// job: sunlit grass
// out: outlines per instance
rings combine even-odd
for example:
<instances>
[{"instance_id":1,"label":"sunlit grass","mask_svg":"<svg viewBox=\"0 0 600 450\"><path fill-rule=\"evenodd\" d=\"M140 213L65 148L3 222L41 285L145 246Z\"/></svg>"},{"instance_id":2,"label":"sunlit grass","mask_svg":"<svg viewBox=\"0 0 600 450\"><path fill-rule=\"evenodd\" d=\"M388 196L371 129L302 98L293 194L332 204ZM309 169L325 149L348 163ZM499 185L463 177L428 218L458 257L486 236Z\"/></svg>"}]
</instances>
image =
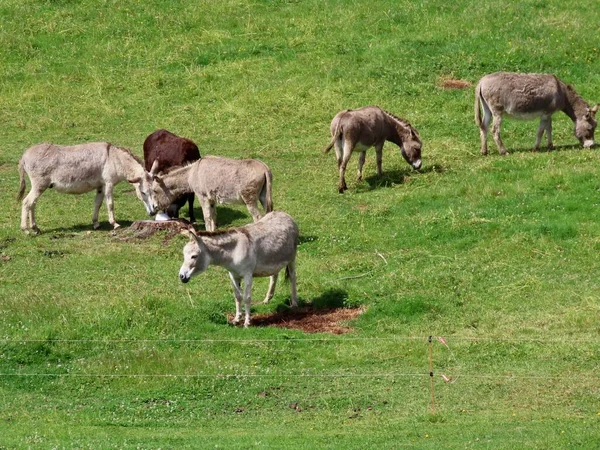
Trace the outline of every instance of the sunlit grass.
<instances>
[{"instance_id":1,"label":"sunlit grass","mask_svg":"<svg viewBox=\"0 0 600 450\"><path fill-rule=\"evenodd\" d=\"M598 446L598 305L600 177L597 150L580 150L567 117L556 116L553 129L556 151L531 153L537 123L505 120L502 135L511 155L502 159L490 139L490 156L479 156L479 133L473 122L473 89L445 90L439 81L452 78L475 84L483 74L500 70L551 72L570 83L590 102L599 101L598 10L585 2L476 2L304 1L148 2L6 0L0 7L0 198L4 206L0 233L0 448L188 448L209 447L380 448L401 447L434 448L594 448ZM40 142L111 141L141 155L143 138L159 127L193 139L202 153L264 160L274 172L274 206L290 213L299 224L298 289L303 304L335 302L364 308L348 336L306 335L299 331L258 327L245 330L226 325L235 304L225 271L214 268L184 286L177 278L185 237L162 234L140 240L125 232L131 221L144 218L145 210L126 183L116 186L115 215L125 229L112 233L103 206L100 231L92 231L93 194L72 197L46 191L36 206L41 235L29 238L19 231L20 206L14 199L18 186L17 162L25 148ZM347 175L350 190L339 196L334 156L321 153L329 141L329 123L338 110L376 104L410 121L423 137L423 170L412 171L393 144L385 144L382 177L376 176L374 153L368 153L363 182L355 181L357 158L352 158ZM437 413L432 413L427 336L446 336L448 346L432 341ZM219 207L224 226L243 225L251 220L244 208ZM271 304L253 308L262 314L287 308L290 287L282 282ZM259 279L254 288L255 299L262 298L267 282Z\"/></svg>"}]
</instances>

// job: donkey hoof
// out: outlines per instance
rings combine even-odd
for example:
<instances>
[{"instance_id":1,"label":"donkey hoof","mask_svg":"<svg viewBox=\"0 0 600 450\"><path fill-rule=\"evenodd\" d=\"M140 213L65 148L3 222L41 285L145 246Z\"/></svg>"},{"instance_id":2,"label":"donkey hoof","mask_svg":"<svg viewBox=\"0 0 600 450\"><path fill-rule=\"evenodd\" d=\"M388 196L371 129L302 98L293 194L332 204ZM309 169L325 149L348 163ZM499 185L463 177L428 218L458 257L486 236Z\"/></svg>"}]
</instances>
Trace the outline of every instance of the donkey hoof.
<instances>
[{"instance_id":1,"label":"donkey hoof","mask_svg":"<svg viewBox=\"0 0 600 450\"><path fill-rule=\"evenodd\" d=\"M98 230L100 227L100 223L98 222L94 222L93 224L93 228L94 230Z\"/></svg>"},{"instance_id":2,"label":"donkey hoof","mask_svg":"<svg viewBox=\"0 0 600 450\"><path fill-rule=\"evenodd\" d=\"M113 229L115 230L121 227L120 224L119 224L115 222L113 225Z\"/></svg>"}]
</instances>

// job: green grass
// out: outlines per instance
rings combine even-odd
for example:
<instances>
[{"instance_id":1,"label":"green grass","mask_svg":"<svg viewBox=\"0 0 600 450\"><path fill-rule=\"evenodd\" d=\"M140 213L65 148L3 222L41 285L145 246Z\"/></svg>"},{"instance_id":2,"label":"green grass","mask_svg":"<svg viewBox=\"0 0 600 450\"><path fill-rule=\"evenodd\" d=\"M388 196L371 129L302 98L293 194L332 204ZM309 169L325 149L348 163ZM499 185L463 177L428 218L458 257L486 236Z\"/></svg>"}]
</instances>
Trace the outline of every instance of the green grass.
<instances>
[{"instance_id":1,"label":"green grass","mask_svg":"<svg viewBox=\"0 0 600 450\"><path fill-rule=\"evenodd\" d=\"M580 150L567 116L554 116L554 152L530 153L538 124L505 120L502 135L511 155L502 159L490 139L490 157L479 156L479 133L473 122L473 90L444 90L439 80L452 77L475 83L482 75L499 70L555 73L591 102L600 100L600 62L597 36L600 11L592 2L526 1L517 2L263 1L184 2L180 1L5 0L0 6L0 196L3 205L0 232L0 448L597 448L600 444L600 387L599 180L598 150ZM143 241L128 234L125 226L144 216L144 208L126 183L116 187L116 216L125 229L111 233L103 206L101 231L91 231L93 195L67 196L46 191L38 201L37 216L42 235L31 237L19 232L20 206L14 199L18 186L17 162L25 148L40 142L110 141L141 155L143 138L159 127L193 139L203 154L260 158L273 169L275 207L289 212L299 223L298 286L302 303L364 307L365 312L352 323L353 333L339 336L257 327L246 330L226 325L235 304L226 274L214 268L185 286L177 278L184 238L160 234ZM338 110L376 104L412 122L424 139L422 171L412 171L392 144L385 144L382 178L375 175L374 153L369 153L362 183L355 182L356 156L347 173L349 191L339 196L334 156L320 152L329 143L329 123ZM252 220L244 208L220 207L219 226L238 226ZM282 310L289 300L289 286L281 283L271 304L255 306L255 313ZM427 336L445 336L449 344L432 343L436 412L432 413ZM257 301L266 292L266 280L258 280L253 291Z\"/></svg>"}]
</instances>

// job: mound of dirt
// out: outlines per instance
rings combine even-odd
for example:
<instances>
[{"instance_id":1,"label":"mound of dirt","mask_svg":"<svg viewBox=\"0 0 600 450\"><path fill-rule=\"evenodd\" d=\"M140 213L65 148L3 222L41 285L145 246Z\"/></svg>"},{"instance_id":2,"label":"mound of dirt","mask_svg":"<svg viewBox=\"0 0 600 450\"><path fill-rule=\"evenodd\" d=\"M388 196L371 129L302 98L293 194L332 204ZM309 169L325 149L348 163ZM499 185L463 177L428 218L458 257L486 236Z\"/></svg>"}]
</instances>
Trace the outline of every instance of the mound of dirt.
<instances>
[{"instance_id":1,"label":"mound of dirt","mask_svg":"<svg viewBox=\"0 0 600 450\"><path fill-rule=\"evenodd\" d=\"M465 89L471 87L472 87L472 83L469 82L464 80L454 79L442 78L439 83L439 86L445 89Z\"/></svg>"},{"instance_id":2,"label":"mound of dirt","mask_svg":"<svg viewBox=\"0 0 600 450\"><path fill-rule=\"evenodd\" d=\"M252 326L272 326L291 329L298 329L308 333L320 333L343 334L353 330L346 323L356 317L365 311L363 309L335 308L323 308L315 309L310 306L305 307L300 307L294 310L288 310L281 312L266 314L260 314L252 316Z\"/></svg>"},{"instance_id":3,"label":"mound of dirt","mask_svg":"<svg viewBox=\"0 0 600 450\"><path fill-rule=\"evenodd\" d=\"M138 220L132 223L128 230L133 233L133 237L143 239L152 236L157 232L163 230L168 232L168 238L176 235L182 231L187 229L191 226L190 222L184 219L172 219L166 221L144 220Z\"/></svg>"}]
</instances>

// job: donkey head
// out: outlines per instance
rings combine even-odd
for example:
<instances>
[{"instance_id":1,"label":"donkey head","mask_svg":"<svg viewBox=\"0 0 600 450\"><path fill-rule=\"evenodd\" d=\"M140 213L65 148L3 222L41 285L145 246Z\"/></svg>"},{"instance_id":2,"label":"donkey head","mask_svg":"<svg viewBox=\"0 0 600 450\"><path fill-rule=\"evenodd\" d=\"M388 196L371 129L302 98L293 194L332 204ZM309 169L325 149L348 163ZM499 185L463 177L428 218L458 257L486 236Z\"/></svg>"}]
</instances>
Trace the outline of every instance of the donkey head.
<instances>
[{"instance_id":1,"label":"donkey head","mask_svg":"<svg viewBox=\"0 0 600 450\"><path fill-rule=\"evenodd\" d=\"M148 214L152 215L156 214L157 210L157 206L151 189L153 177L149 172L144 171L142 176L126 180L130 183L134 184L136 190L136 194L139 199L143 202Z\"/></svg>"},{"instance_id":2,"label":"donkey head","mask_svg":"<svg viewBox=\"0 0 600 450\"><path fill-rule=\"evenodd\" d=\"M402 141L401 152L404 158L412 167L419 170L422 164L421 157L421 152L422 144L419 136L417 131L413 128L409 126L409 130L404 134Z\"/></svg>"},{"instance_id":3,"label":"donkey head","mask_svg":"<svg viewBox=\"0 0 600 450\"><path fill-rule=\"evenodd\" d=\"M179 272L179 278L183 283L187 283L192 277L205 271L209 265L209 257L207 253L206 248L201 238L197 236L194 229L192 228L181 232L189 237L190 241L184 247L183 252L184 260Z\"/></svg>"},{"instance_id":4,"label":"donkey head","mask_svg":"<svg viewBox=\"0 0 600 450\"><path fill-rule=\"evenodd\" d=\"M597 123L595 115L600 105L596 104L593 108L586 107L586 112L575 121L575 134L584 148L591 148L594 144L594 134Z\"/></svg>"},{"instance_id":5,"label":"donkey head","mask_svg":"<svg viewBox=\"0 0 600 450\"><path fill-rule=\"evenodd\" d=\"M158 169L159 163L156 159L153 164L149 173L151 180L150 189L157 206L157 209L166 210L174 200L174 196L171 194L170 190L166 185L163 180L162 176L158 173Z\"/></svg>"}]
</instances>

